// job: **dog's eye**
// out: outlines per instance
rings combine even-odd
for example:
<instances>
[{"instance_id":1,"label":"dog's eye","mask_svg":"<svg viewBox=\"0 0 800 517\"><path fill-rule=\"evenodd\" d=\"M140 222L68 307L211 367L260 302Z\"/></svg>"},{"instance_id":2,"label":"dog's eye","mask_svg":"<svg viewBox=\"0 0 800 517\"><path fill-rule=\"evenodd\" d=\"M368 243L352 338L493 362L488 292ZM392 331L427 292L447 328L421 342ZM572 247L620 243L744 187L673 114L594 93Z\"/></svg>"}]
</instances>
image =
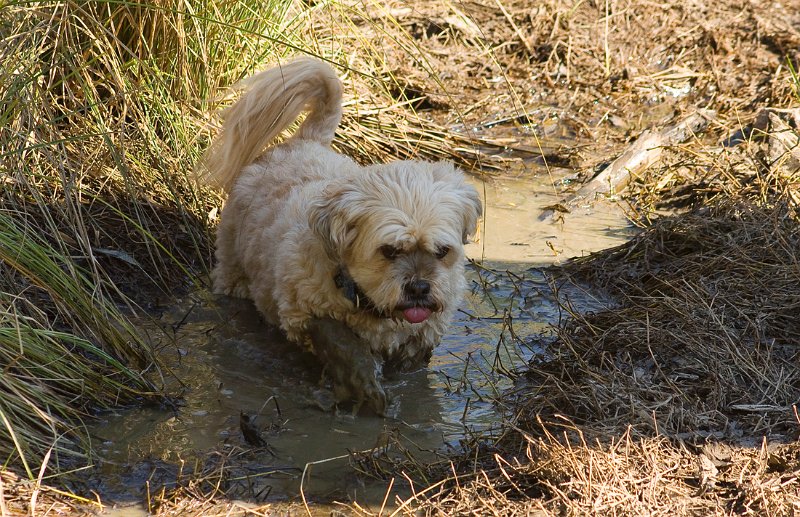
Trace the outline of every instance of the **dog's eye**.
<instances>
[{"instance_id":1,"label":"dog's eye","mask_svg":"<svg viewBox=\"0 0 800 517\"><path fill-rule=\"evenodd\" d=\"M436 253L435 254L436 258L438 259L442 259L446 256L447 256L451 249L449 246L443 246L438 248Z\"/></svg>"},{"instance_id":2,"label":"dog's eye","mask_svg":"<svg viewBox=\"0 0 800 517\"><path fill-rule=\"evenodd\" d=\"M401 254L401 250L391 245L384 245L380 247L380 251L387 260L393 260L397 258Z\"/></svg>"}]
</instances>

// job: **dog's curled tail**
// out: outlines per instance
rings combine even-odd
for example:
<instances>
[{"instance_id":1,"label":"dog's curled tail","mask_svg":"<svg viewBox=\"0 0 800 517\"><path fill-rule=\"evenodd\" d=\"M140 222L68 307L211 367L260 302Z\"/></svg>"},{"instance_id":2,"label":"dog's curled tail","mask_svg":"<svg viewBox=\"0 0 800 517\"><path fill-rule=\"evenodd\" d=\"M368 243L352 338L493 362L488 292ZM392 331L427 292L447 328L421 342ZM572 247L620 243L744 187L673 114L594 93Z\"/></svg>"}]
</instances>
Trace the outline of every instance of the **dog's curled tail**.
<instances>
[{"instance_id":1,"label":"dog's curled tail","mask_svg":"<svg viewBox=\"0 0 800 517\"><path fill-rule=\"evenodd\" d=\"M342 117L342 85L332 68L324 62L309 58L301 58L262 72L242 82L241 86L247 91L238 101L224 112L222 130L205 154L197 171L201 181L229 191L242 168L256 161L270 143L304 111L310 112L299 128L294 138L313 140L329 146Z\"/></svg>"}]
</instances>

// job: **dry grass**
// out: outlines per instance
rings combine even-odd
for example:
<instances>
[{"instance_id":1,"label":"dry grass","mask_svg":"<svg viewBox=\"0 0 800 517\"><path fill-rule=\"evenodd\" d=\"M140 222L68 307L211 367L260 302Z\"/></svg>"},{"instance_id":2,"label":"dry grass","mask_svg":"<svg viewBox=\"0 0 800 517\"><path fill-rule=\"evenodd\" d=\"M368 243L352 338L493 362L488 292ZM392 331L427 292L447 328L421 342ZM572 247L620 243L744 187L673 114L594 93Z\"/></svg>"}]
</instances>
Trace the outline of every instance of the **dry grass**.
<instances>
[{"instance_id":1,"label":"dry grass","mask_svg":"<svg viewBox=\"0 0 800 517\"><path fill-rule=\"evenodd\" d=\"M1 470L0 475L0 515L4 516L57 514L64 515L95 515L97 511L103 507L98 499L84 499L48 486L49 478L41 479L27 480L18 476L9 470Z\"/></svg>"},{"instance_id":2,"label":"dry grass","mask_svg":"<svg viewBox=\"0 0 800 517\"><path fill-rule=\"evenodd\" d=\"M529 412L541 415L550 411L566 411L584 423L601 422L614 430L635 419L641 422L633 431L646 436L664 432L670 436L704 433L719 438L734 438L745 429L754 436L791 437L798 427L791 408L800 396L800 379L792 365L797 353L795 337L800 329L800 305L793 288L800 279L797 267L800 237L796 211L784 205L769 209L743 202L660 220L626 245L566 265L565 271L610 292L621 304L600 314L578 315L560 331L555 371L549 364L533 365L527 376L540 384L547 397L530 402ZM570 379L565 387L557 379ZM588 399L576 394L592 394Z\"/></svg>"},{"instance_id":3,"label":"dry grass","mask_svg":"<svg viewBox=\"0 0 800 517\"><path fill-rule=\"evenodd\" d=\"M407 510L431 515L616 514L678 515L719 514L791 515L800 509L800 464L797 443L800 425L796 404L800 397L800 377L797 368L800 315L796 286L800 280L800 228L797 205L780 199L769 205L740 199L657 220L629 243L572 262L552 273L608 291L619 303L595 314L576 314L565 301L564 310L571 315L556 330L556 339L520 373L518 388L505 394L499 402L507 411L504 437L459 459L456 477L445 478L435 489L407 502Z\"/></svg>"},{"instance_id":4,"label":"dry grass","mask_svg":"<svg viewBox=\"0 0 800 517\"><path fill-rule=\"evenodd\" d=\"M797 127L787 126L780 130L768 128L764 130L754 129L751 123L746 125L721 129L719 133L722 141L719 146L699 146L695 145L679 146L668 149L663 162L649 170L641 177L635 179L629 187L628 197L644 217L654 212L700 206L733 197L742 197L763 204L780 196L795 204L800 202L800 163L797 149L775 149L781 144L778 135L798 134ZM800 112L794 109L791 114Z\"/></svg>"},{"instance_id":5,"label":"dry grass","mask_svg":"<svg viewBox=\"0 0 800 517\"><path fill-rule=\"evenodd\" d=\"M792 515L800 506L797 494L797 446L759 447L744 449L722 446L688 447L660 437L634 439L627 432L608 443L584 442L575 427L564 426L563 433L550 430L537 433L540 437L526 436L517 459L507 460L498 455L482 467L479 475L450 479L418 500L404 509L404 514L441 515L719 515L741 514L764 515Z\"/></svg>"},{"instance_id":6,"label":"dry grass","mask_svg":"<svg viewBox=\"0 0 800 517\"><path fill-rule=\"evenodd\" d=\"M752 123L763 106L791 107L800 102L797 74L800 17L796 3L683 2L660 6L635 0L596 2L496 0L417 4L402 2L253 2L241 0L224 4L169 1L141 5L123 2L9 3L0 14L0 214L4 226L0 243L1 405L6 421L0 428L0 451L23 477L4 472L0 510L29 512L39 465L88 449L78 422L93 408L134 401L157 391L139 374L156 362L120 312L155 306L174 289L188 288L211 262L211 229L220 199L212 192L198 191L188 174L217 124L212 113L229 101L226 89L248 74L300 51L321 55L338 67L349 90L344 122L335 146L363 162L403 158L450 158L483 175L505 168L508 157L568 167L588 176L642 130L697 107L714 109L720 116L706 136L669 151L667 160L631 185L632 202L645 225L656 209L697 206L690 214L659 220L629 244L569 265L563 272L616 295L620 305L598 314L572 314L548 349L522 376L524 383L500 402L509 410L504 438L475 444L474 454L430 467L404 457L356 456L353 463L367 475L391 476L392 469L409 471L429 485L398 511L434 514L792 514L798 507L797 399L798 271L798 171L770 160L769 139L750 134L735 148L717 144ZM217 488L229 482L220 465L198 472L172 492L151 492L150 510L165 515L242 511ZM47 457L55 440L64 446Z\"/></svg>"}]
</instances>

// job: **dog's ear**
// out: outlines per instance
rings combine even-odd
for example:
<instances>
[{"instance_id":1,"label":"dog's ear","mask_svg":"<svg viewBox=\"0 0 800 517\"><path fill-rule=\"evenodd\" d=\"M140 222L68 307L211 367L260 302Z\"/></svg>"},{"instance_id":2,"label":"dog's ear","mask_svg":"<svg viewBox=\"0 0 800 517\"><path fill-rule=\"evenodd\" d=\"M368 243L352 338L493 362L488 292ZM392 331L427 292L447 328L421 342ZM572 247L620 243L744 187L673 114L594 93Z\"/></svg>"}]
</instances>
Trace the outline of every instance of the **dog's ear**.
<instances>
[{"instance_id":1,"label":"dog's ear","mask_svg":"<svg viewBox=\"0 0 800 517\"><path fill-rule=\"evenodd\" d=\"M448 191L455 193L463 220L462 233L462 243L467 244L469 237L476 234L478 221L483 214L481 198L476 189L465 181L464 173L450 162L444 161L436 163L430 170L433 176L434 181L445 183Z\"/></svg>"},{"instance_id":2,"label":"dog's ear","mask_svg":"<svg viewBox=\"0 0 800 517\"><path fill-rule=\"evenodd\" d=\"M468 184L462 183L461 187L462 207L462 214L464 223L463 228L462 240L463 244L467 244L469 237L475 235L477 232L478 219L482 216L483 212L481 199L479 194L475 188Z\"/></svg>"},{"instance_id":3,"label":"dog's ear","mask_svg":"<svg viewBox=\"0 0 800 517\"><path fill-rule=\"evenodd\" d=\"M349 191L346 187L337 187L324 190L312 203L308 215L308 220L310 228L322 243L328 256L336 262L340 261L342 254L353 242L356 230L353 221L350 221L345 210L346 198Z\"/></svg>"}]
</instances>

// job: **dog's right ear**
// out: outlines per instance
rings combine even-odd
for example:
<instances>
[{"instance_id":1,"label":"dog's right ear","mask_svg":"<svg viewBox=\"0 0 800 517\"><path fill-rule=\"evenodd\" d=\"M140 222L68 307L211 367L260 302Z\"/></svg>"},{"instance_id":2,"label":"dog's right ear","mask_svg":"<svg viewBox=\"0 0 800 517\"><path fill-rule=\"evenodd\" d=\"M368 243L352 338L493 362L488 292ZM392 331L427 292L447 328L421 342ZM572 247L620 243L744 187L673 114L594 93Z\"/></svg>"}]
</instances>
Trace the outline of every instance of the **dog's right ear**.
<instances>
[{"instance_id":1,"label":"dog's right ear","mask_svg":"<svg viewBox=\"0 0 800 517\"><path fill-rule=\"evenodd\" d=\"M312 203L308 215L309 226L323 245L326 252L333 261L340 262L343 253L353 242L356 232L356 226L347 216L348 212L345 210L346 198L350 190L346 187L337 187L324 190Z\"/></svg>"}]
</instances>

